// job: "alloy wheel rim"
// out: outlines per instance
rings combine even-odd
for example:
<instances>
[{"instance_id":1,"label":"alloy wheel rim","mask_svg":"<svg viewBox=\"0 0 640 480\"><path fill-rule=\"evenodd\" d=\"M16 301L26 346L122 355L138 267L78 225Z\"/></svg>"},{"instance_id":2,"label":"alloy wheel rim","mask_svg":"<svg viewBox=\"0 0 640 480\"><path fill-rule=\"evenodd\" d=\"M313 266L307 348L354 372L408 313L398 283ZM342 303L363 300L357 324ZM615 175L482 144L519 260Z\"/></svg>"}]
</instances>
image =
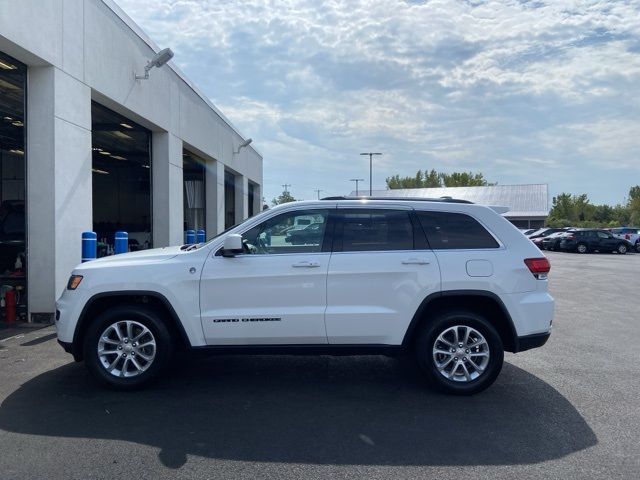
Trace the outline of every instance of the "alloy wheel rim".
<instances>
[{"instance_id":1,"label":"alloy wheel rim","mask_svg":"<svg viewBox=\"0 0 640 480\"><path fill-rule=\"evenodd\" d=\"M154 335L145 325L133 320L120 320L107 327L100 336L97 348L97 352L100 363L107 372L115 377L124 378L136 377L146 371L152 364L156 355L156 341Z\"/></svg>"},{"instance_id":2,"label":"alloy wheel rim","mask_svg":"<svg viewBox=\"0 0 640 480\"><path fill-rule=\"evenodd\" d=\"M439 373L448 380L462 383L474 381L486 371L490 358L490 351L488 343L482 334L474 328L464 325L456 325L445 330L439 335L433 345L432 354L435 365Z\"/></svg>"}]
</instances>

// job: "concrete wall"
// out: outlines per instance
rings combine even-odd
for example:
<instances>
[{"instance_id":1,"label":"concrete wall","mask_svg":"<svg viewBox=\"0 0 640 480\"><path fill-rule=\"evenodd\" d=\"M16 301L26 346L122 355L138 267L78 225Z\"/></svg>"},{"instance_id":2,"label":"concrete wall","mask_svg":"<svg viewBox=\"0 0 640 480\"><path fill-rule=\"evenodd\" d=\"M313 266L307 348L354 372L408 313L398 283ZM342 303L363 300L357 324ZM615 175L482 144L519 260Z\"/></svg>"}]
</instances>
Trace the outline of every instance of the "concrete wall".
<instances>
[{"instance_id":1,"label":"concrete wall","mask_svg":"<svg viewBox=\"0 0 640 480\"><path fill-rule=\"evenodd\" d=\"M27 122L27 151L28 291L30 312L54 312L54 299L62 292L71 269L80 261L80 233L92 227L91 164L91 99L96 101L152 130L153 202L153 240L156 247L181 243L183 236L182 150L186 146L206 160L207 234L211 236L224 228L224 168L230 168L239 175L236 183L238 220L247 215L247 182L262 186L262 156L251 146L234 153L245 139L184 75L171 63L161 68L152 68L149 80L134 80L134 74L143 72L144 66L159 48L110 0L22 0L18 1L0 1L0 50L28 65Z\"/></svg>"}]
</instances>

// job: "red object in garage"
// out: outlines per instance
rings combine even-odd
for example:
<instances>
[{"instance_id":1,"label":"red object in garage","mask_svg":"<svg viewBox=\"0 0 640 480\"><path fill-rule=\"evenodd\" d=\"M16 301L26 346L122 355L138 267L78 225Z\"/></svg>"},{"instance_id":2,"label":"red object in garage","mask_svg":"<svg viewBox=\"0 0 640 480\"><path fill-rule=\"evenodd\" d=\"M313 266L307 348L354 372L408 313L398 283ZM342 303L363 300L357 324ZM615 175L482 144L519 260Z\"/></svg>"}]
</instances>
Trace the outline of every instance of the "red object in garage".
<instances>
[{"instance_id":1,"label":"red object in garage","mask_svg":"<svg viewBox=\"0 0 640 480\"><path fill-rule=\"evenodd\" d=\"M15 322L16 318L16 294L15 290L10 290L5 293L5 302L6 320L8 323Z\"/></svg>"}]
</instances>

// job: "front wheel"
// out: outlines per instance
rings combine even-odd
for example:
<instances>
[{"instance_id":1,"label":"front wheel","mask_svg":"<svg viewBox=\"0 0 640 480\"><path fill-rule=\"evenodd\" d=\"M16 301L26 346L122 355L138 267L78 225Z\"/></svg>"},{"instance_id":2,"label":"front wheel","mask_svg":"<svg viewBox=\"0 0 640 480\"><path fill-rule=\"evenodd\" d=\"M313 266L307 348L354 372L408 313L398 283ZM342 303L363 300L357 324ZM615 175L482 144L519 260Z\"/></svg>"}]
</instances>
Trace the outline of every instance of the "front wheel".
<instances>
[{"instance_id":1,"label":"front wheel","mask_svg":"<svg viewBox=\"0 0 640 480\"><path fill-rule=\"evenodd\" d=\"M586 244L582 243L579 243L576 248L578 253L579 253L583 254L588 252L588 248Z\"/></svg>"},{"instance_id":2,"label":"front wheel","mask_svg":"<svg viewBox=\"0 0 640 480\"><path fill-rule=\"evenodd\" d=\"M123 306L108 310L93 321L87 331L84 342L84 357L87 368L97 379L111 387L123 390L133 389L141 386L156 377L168 362L172 353L172 342L166 326L155 312L136 306Z\"/></svg>"},{"instance_id":3,"label":"front wheel","mask_svg":"<svg viewBox=\"0 0 640 480\"><path fill-rule=\"evenodd\" d=\"M490 386L496 379L502 368L504 355L503 345L499 335L491 323L482 316L466 311L444 313L426 324L416 343L416 354L418 362L430 383L443 392L460 395L471 395L482 391Z\"/></svg>"},{"instance_id":4,"label":"front wheel","mask_svg":"<svg viewBox=\"0 0 640 480\"><path fill-rule=\"evenodd\" d=\"M625 244L621 243L617 246L616 252L620 254L626 254L628 250L627 246Z\"/></svg>"}]
</instances>

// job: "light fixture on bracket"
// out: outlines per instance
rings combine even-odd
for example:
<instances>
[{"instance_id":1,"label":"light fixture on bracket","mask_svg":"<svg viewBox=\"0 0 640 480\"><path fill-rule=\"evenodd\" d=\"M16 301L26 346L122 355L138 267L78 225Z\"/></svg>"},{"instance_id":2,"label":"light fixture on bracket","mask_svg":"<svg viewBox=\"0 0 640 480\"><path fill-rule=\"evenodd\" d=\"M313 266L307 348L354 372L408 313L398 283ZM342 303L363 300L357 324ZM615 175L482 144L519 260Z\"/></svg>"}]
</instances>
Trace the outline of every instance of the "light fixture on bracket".
<instances>
[{"instance_id":1,"label":"light fixture on bracket","mask_svg":"<svg viewBox=\"0 0 640 480\"><path fill-rule=\"evenodd\" d=\"M252 143L252 139L250 138L249 138L239 145L237 149L232 153L237 154L239 154L240 150L245 147L246 147Z\"/></svg>"},{"instance_id":2,"label":"light fixture on bracket","mask_svg":"<svg viewBox=\"0 0 640 480\"><path fill-rule=\"evenodd\" d=\"M144 75L138 75L134 73L136 80L145 80L149 78L149 71L154 67L160 67L167 63L174 55L173 51L169 48L165 48L155 54L152 58L147 64L144 68Z\"/></svg>"}]
</instances>

